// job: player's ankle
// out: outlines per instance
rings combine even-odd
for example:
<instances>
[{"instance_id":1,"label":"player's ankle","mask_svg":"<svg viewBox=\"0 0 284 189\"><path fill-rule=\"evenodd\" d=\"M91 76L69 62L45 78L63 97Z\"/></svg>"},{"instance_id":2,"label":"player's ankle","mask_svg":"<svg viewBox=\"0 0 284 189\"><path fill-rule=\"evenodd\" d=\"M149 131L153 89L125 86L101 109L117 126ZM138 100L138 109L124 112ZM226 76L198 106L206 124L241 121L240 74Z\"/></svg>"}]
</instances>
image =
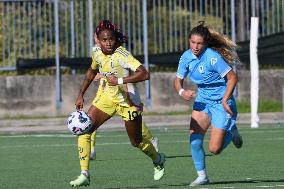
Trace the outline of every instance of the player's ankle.
<instances>
[{"instance_id":1,"label":"player's ankle","mask_svg":"<svg viewBox=\"0 0 284 189\"><path fill-rule=\"evenodd\" d=\"M82 170L81 173L82 174L86 176L88 178L90 174L88 170Z\"/></svg>"}]
</instances>

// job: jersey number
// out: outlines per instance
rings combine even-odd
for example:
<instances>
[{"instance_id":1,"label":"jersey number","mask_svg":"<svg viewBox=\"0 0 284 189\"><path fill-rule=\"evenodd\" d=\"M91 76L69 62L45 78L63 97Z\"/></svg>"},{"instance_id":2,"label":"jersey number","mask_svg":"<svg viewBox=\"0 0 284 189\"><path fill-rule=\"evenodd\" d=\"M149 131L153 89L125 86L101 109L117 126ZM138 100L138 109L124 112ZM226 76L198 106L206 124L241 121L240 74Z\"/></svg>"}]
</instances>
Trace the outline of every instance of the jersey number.
<instances>
[{"instance_id":1,"label":"jersey number","mask_svg":"<svg viewBox=\"0 0 284 189\"><path fill-rule=\"evenodd\" d=\"M138 116L138 112L136 111L130 112L132 111L128 111L129 119L129 120L133 120Z\"/></svg>"}]
</instances>

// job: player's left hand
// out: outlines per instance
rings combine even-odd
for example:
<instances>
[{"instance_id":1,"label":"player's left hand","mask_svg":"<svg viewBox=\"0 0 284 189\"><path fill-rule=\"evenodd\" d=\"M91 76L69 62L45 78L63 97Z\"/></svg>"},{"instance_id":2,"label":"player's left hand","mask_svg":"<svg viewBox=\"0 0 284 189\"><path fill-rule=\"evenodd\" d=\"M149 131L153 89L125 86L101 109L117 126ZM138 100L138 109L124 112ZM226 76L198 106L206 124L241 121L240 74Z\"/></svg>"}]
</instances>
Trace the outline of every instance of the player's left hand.
<instances>
[{"instance_id":1,"label":"player's left hand","mask_svg":"<svg viewBox=\"0 0 284 189\"><path fill-rule=\"evenodd\" d=\"M230 107L227 102L227 101L222 100L222 104L226 112L229 113L232 117L233 115L233 113Z\"/></svg>"},{"instance_id":2,"label":"player's left hand","mask_svg":"<svg viewBox=\"0 0 284 189\"><path fill-rule=\"evenodd\" d=\"M114 86L118 85L118 78L112 75L111 75L107 77L107 80L110 86Z\"/></svg>"}]
</instances>

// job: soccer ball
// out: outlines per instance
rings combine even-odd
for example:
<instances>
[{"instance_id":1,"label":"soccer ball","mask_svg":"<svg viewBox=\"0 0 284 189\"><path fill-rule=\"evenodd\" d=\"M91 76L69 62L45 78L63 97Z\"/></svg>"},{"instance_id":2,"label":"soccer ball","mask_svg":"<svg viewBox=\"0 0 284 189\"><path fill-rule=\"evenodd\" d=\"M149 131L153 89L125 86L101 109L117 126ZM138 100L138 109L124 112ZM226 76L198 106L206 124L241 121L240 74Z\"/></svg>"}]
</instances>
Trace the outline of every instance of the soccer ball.
<instances>
[{"instance_id":1,"label":"soccer ball","mask_svg":"<svg viewBox=\"0 0 284 189\"><path fill-rule=\"evenodd\" d=\"M73 135L80 135L88 133L92 128L92 122L89 116L83 111L77 111L70 114L67 120L67 126L70 131Z\"/></svg>"}]
</instances>

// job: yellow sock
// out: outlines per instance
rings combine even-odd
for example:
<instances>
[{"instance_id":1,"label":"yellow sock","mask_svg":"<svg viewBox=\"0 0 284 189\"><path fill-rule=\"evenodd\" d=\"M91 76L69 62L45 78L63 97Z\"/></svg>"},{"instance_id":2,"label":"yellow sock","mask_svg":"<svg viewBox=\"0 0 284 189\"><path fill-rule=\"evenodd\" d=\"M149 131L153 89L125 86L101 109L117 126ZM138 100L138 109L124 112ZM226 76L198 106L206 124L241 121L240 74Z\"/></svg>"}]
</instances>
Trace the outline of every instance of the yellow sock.
<instances>
[{"instance_id":1,"label":"yellow sock","mask_svg":"<svg viewBox=\"0 0 284 189\"><path fill-rule=\"evenodd\" d=\"M91 135L89 134L83 134L85 135L80 135L78 138L78 149L79 153L80 165L82 171L85 170L89 170L89 164L90 156L91 146L90 139Z\"/></svg>"},{"instance_id":2,"label":"yellow sock","mask_svg":"<svg viewBox=\"0 0 284 189\"><path fill-rule=\"evenodd\" d=\"M139 149L148 156L154 161L156 161L158 156L158 154L153 145L149 140L143 137L142 140L142 141L138 146Z\"/></svg>"},{"instance_id":3,"label":"yellow sock","mask_svg":"<svg viewBox=\"0 0 284 189\"><path fill-rule=\"evenodd\" d=\"M91 151L94 150L96 143L96 132L97 134L96 129L91 135Z\"/></svg>"},{"instance_id":4,"label":"yellow sock","mask_svg":"<svg viewBox=\"0 0 284 189\"><path fill-rule=\"evenodd\" d=\"M154 137L153 136L149 129L147 127L145 123L146 122L142 122L142 136L147 139L151 141Z\"/></svg>"}]
</instances>

